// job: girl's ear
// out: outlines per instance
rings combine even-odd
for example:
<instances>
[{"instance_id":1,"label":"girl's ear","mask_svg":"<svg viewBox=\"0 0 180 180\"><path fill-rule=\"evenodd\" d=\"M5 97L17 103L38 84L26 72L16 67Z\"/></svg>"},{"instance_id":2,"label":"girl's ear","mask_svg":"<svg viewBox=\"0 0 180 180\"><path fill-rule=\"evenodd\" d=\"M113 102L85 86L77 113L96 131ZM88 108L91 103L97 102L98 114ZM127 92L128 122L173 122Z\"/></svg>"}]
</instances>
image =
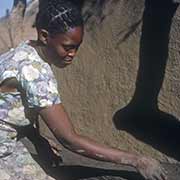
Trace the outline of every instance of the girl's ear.
<instances>
[{"instance_id":1,"label":"girl's ear","mask_svg":"<svg viewBox=\"0 0 180 180\"><path fill-rule=\"evenodd\" d=\"M38 29L38 39L45 45L47 45L48 41L48 37L49 35L48 31L44 29L40 29L39 31Z\"/></svg>"}]
</instances>

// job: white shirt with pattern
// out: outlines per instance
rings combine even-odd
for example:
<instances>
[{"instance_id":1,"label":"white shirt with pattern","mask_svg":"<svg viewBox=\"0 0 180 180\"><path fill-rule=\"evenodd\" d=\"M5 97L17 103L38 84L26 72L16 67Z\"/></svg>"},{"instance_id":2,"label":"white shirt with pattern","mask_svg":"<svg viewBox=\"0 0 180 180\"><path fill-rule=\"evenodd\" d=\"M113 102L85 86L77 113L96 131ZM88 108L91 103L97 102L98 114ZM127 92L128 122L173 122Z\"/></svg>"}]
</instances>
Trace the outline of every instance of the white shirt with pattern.
<instances>
[{"instance_id":1,"label":"white shirt with pattern","mask_svg":"<svg viewBox=\"0 0 180 180\"><path fill-rule=\"evenodd\" d=\"M6 152L1 152L1 149L4 144L12 144L12 149L10 145L8 147L10 152L12 152L16 142L12 140L10 136L10 132L16 131L15 129L3 122L10 123L17 126L24 126L28 125L33 124L36 117L36 110L39 108L50 106L54 104L59 104L61 102L57 87L57 83L53 73L49 64L42 60L41 58L33 47L29 45L28 41L20 44L17 48L13 49L8 52L1 55L0 58L0 84L6 80L10 78L15 78L18 82L20 91L19 89L17 92L0 92L0 158L5 153L7 154L7 150Z\"/></svg>"}]
</instances>

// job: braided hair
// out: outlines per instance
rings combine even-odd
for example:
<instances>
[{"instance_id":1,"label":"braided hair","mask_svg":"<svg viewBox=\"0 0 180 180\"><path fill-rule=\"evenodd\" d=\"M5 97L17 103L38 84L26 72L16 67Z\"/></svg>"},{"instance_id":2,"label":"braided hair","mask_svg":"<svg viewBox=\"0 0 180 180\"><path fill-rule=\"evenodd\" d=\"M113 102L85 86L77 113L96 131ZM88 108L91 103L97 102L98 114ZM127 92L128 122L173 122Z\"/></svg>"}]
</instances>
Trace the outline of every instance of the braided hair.
<instances>
[{"instance_id":1,"label":"braided hair","mask_svg":"<svg viewBox=\"0 0 180 180\"><path fill-rule=\"evenodd\" d=\"M37 29L44 29L48 31L51 35L54 35L59 33L63 33L67 32L70 28L72 28L83 25L83 19L82 17L80 8L77 6L72 2L68 0L49 0L41 6L40 5L39 11L36 18L36 22L35 24Z\"/></svg>"}]
</instances>

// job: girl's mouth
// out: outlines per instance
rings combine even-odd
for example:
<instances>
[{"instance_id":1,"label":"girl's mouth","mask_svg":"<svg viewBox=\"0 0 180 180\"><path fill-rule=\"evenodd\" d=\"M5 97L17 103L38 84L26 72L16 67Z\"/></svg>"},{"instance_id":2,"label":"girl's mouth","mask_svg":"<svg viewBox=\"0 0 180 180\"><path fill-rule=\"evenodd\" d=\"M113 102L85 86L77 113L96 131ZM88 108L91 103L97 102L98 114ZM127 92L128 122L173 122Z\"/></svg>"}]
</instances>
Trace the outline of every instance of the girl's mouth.
<instances>
[{"instance_id":1,"label":"girl's mouth","mask_svg":"<svg viewBox=\"0 0 180 180\"><path fill-rule=\"evenodd\" d=\"M64 62L67 64L71 64L73 59L71 58L66 58L68 59L64 59Z\"/></svg>"}]
</instances>

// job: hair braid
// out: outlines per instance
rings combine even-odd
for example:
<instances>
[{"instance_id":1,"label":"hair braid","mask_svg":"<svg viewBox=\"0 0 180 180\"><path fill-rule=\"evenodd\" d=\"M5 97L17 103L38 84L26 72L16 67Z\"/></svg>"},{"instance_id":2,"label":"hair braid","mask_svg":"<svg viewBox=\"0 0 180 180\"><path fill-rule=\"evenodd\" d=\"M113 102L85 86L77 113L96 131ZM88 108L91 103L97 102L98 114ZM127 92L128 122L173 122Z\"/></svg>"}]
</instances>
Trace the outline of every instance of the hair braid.
<instances>
[{"instance_id":1,"label":"hair braid","mask_svg":"<svg viewBox=\"0 0 180 180\"><path fill-rule=\"evenodd\" d=\"M73 3L67 0L49 0L39 11L36 18L36 25L37 29L46 29L49 33L53 35L59 33L64 33L68 31L69 29L74 27L83 25L83 19L81 15L81 11L80 8Z\"/></svg>"}]
</instances>

